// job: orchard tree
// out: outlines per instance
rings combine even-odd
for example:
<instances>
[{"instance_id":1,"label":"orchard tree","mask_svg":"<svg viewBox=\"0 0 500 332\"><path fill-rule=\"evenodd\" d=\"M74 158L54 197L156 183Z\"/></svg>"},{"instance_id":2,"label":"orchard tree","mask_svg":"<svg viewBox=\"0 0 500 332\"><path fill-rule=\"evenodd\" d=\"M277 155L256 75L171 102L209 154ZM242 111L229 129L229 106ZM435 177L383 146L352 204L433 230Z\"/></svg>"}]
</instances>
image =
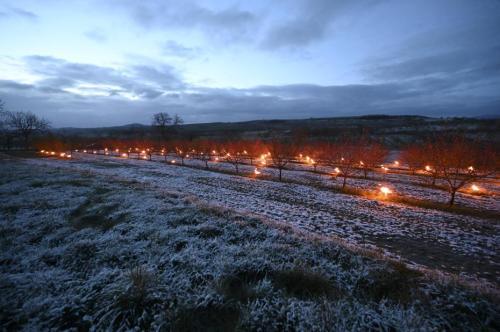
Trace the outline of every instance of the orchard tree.
<instances>
[{"instance_id":1,"label":"orchard tree","mask_svg":"<svg viewBox=\"0 0 500 332\"><path fill-rule=\"evenodd\" d=\"M212 151L214 147L214 143L208 140L199 140L194 143L195 148L195 152L194 154L197 160L198 159L205 163L205 168L207 169L209 168L208 163L212 158Z\"/></svg>"},{"instance_id":2,"label":"orchard tree","mask_svg":"<svg viewBox=\"0 0 500 332\"><path fill-rule=\"evenodd\" d=\"M230 163L234 166L237 174L239 173L239 165L244 163L247 153L245 153L246 151L243 146L244 146L242 142L236 141L232 141L234 142L228 142L225 146L225 150L226 154L224 156L225 160Z\"/></svg>"},{"instance_id":3,"label":"orchard tree","mask_svg":"<svg viewBox=\"0 0 500 332\"><path fill-rule=\"evenodd\" d=\"M294 159L296 155L298 150L297 145L291 142L286 143L278 140L274 139L267 144L268 151L270 152L271 156L270 156L273 163L273 166L279 170L279 181L283 180L282 179L282 171L288 163L289 163Z\"/></svg>"},{"instance_id":4,"label":"orchard tree","mask_svg":"<svg viewBox=\"0 0 500 332\"><path fill-rule=\"evenodd\" d=\"M374 169L384 162L387 156L388 151L382 144L374 142L369 143L365 141L360 141L358 144L360 149L359 154L360 161L359 162L359 167L362 169L365 180L368 176L368 172Z\"/></svg>"},{"instance_id":5,"label":"orchard tree","mask_svg":"<svg viewBox=\"0 0 500 332\"><path fill-rule=\"evenodd\" d=\"M342 189L345 189L348 177L352 176L357 170L362 153L359 145L347 139L344 139L340 142L335 144L331 143L325 144L322 149L323 150L322 157L328 165L334 168L337 176L341 176L343 178Z\"/></svg>"},{"instance_id":6,"label":"orchard tree","mask_svg":"<svg viewBox=\"0 0 500 332\"><path fill-rule=\"evenodd\" d=\"M454 204L456 192L468 184L491 175L498 171L498 151L493 147L473 141L460 134L450 136L442 136L434 140L433 147L436 154L436 168L439 172L440 176L446 184L446 188L450 195L449 203L450 207Z\"/></svg>"},{"instance_id":7,"label":"orchard tree","mask_svg":"<svg viewBox=\"0 0 500 332\"><path fill-rule=\"evenodd\" d=\"M402 151L401 156L401 160L406 164L414 176L416 171L416 170L424 166L425 162L425 153L422 145L413 144L409 146L404 150Z\"/></svg>"},{"instance_id":8,"label":"orchard tree","mask_svg":"<svg viewBox=\"0 0 500 332\"><path fill-rule=\"evenodd\" d=\"M259 158L260 155L264 153L266 149L264 144L259 140L250 140L252 141L247 141L243 142L244 148L244 153L246 150L246 158L250 161L250 165L253 165L255 159Z\"/></svg>"}]
</instances>

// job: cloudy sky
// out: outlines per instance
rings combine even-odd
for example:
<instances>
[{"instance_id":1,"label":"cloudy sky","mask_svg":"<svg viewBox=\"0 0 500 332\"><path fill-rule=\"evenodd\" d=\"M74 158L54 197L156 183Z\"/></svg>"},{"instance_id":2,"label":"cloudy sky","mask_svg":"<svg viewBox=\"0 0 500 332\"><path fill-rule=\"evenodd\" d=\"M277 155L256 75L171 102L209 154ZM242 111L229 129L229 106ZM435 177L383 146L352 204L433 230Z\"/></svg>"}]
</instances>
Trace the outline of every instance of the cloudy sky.
<instances>
[{"instance_id":1,"label":"cloudy sky","mask_svg":"<svg viewBox=\"0 0 500 332\"><path fill-rule=\"evenodd\" d=\"M219 0L194 1L164 0L0 0L0 97L10 110L29 110L48 119L54 127L68 126L87 127L149 122L153 113L161 111L180 114L187 123L282 118L326 117L368 114L417 114L435 116L471 116L500 114L500 0L279 0L241 1Z\"/></svg>"}]
</instances>

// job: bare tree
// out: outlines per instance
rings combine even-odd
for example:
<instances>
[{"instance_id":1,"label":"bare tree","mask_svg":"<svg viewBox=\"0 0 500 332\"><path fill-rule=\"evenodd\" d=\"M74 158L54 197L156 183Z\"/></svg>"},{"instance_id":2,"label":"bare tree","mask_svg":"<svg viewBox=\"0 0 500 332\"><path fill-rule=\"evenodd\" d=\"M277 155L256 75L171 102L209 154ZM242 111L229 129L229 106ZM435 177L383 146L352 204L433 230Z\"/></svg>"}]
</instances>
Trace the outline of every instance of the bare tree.
<instances>
[{"instance_id":1,"label":"bare tree","mask_svg":"<svg viewBox=\"0 0 500 332\"><path fill-rule=\"evenodd\" d=\"M442 136L435 139L433 145L436 155L436 167L440 175L447 185L447 190L450 194L449 205L453 205L455 200L456 192L469 183L491 175L498 171L498 153L494 148L469 140L464 135L457 135L450 136Z\"/></svg>"},{"instance_id":2,"label":"bare tree","mask_svg":"<svg viewBox=\"0 0 500 332\"><path fill-rule=\"evenodd\" d=\"M184 123L184 120L177 114L175 114L173 118L172 123L175 127L176 126L180 125Z\"/></svg>"},{"instance_id":3,"label":"bare tree","mask_svg":"<svg viewBox=\"0 0 500 332\"><path fill-rule=\"evenodd\" d=\"M296 153L298 149L295 143L285 143L275 139L268 143L268 149L271 155L272 162L274 167L276 167L279 171L279 180L282 181L282 171L288 163L292 161L295 157Z\"/></svg>"},{"instance_id":4,"label":"bare tree","mask_svg":"<svg viewBox=\"0 0 500 332\"><path fill-rule=\"evenodd\" d=\"M401 152L401 157L402 161L406 164L414 176L416 171L416 170L421 167L425 164L425 155L423 147L420 145L411 145Z\"/></svg>"},{"instance_id":5,"label":"bare tree","mask_svg":"<svg viewBox=\"0 0 500 332\"><path fill-rule=\"evenodd\" d=\"M213 142L206 140L200 140L195 142L195 150L194 154L196 158L204 162L206 170L207 169L209 168L208 163L208 161L210 161L212 157L212 151L214 146Z\"/></svg>"},{"instance_id":6,"label":"bare tree","mask_svg":"<svg viewBox=\"0 0 500 332\"><path fill-rule=\"evenodd\" d=\"M225 160L230 163L234 166L237 174L239 173L239 165L242 164L247 157L247 153L243 147L244 146L242 142L235 141L233 142L228 142L225 147Z\"/></svg>"},{"instance_id":7,"label":"bare tree","mask_svg":"<svg viewBox=\"0 0 500 332\"><path fill-rule=\"evenodd\" d=\"M41 118L30 112L7 112L6 114L8 127L9 126L23 138L25 147L27 150L29 146L29 141L33 134L47 130L49 127L49 122Z\"/></svg>"},{"instance_id":8,"label":"bare tree","mask_svg":"<svg viewBox=\"0 0 500 332\"><path fill-rule=\"evenodd\" d=\"M164 140L167 138L169 129L168 127L173 124L172 123L173 119L172 118L168 113L164 112L160 112L153 115L152 124L153 128L155 128L159 134L160 138Z\"/></svg>"},{"instance_id":9,"label":"bare tree","mask_svg":"<svg viewBox=\"0 0 500 332\"><path fill-rule=\"evenodd\" d=\"M368 176L368 172L371 171L384 162L384 161L387 156L388 152L386 148L382 144L378 143L361 141L359 143L360 153L360 157L359 166L363 171L365 180Z\"/></svg>"},{"instance_id":10,"label":"bare tree","mask_svg":"<svg viewBox=\"0 0 500 332\"><path fill-rule=\"evenodd\" d=\"M325 148L327 149L324 154L324 158L329 161L329 165L334 166L336 171L337 175L343 177L342 189L344 189L346 185L347 178L353 175L357 170L362 153L359 145L349 140L345 139L341 142L336 144L328 144Z\"/></svg>"}]
</instances>

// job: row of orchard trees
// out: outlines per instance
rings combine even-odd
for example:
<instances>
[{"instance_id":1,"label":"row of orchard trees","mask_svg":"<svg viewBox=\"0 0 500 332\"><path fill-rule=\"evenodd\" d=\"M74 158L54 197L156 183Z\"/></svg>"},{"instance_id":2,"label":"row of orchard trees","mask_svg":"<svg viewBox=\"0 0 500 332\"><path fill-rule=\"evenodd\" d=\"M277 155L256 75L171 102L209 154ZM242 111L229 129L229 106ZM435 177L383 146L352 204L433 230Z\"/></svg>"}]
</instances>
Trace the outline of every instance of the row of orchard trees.
<instances>
[{"instance_id":1,"label":"row of orchard trees","mask_svg":"<svg viewBox=\"0 0 500 332\"><path fill-rule=\"evenodd\" d=\"M271 166L278 170L279 181L282 181L282 171L297 162L308 164L316 171L317 165L328 166L333 172L333 176L342 178L342 188L345 188L348 177L359 176L368 177L369 173L379 169L387 161L388 149L381 143L364 138L356 139L345 138L335 142L311 142L287 141L275 139L267 141L251 140L216 141L202 139L190 141L184 140L168 141L161 145L156 142L147 140L139 141L104 141L99 145L133 151L147 150L150 155L154 153L173 154L184 164L185 158L193 158L202 161L207 169L210 161L224 161L232 164L238 174L241 164ZM498 151L492 146L471 140L459 134L437 136L426 142L409 146L402 151L402 160L411 172L425 174L431 179L433 185L440 179L440 189L443 184L450 195L449 205L453 205L457 191L472 182L494 174L498 171Z\"/></svg>"},{"instance_id":2,"label":"row of orchard trees","mask_svg":"<svg viewBox=\"0 0 500 332\"><path fill-rule=\"evenodd\" d=\"M414 175L418 170L432 178L432 185L435 185L438 179L443 181L446 189L450 195L449 205L453 205L457 191L474 181L493 175L498 172L499 166L498 153L498 149L494 146L476 141L468 138L461 134L447 135L438 135L421 144L415 144L408 147L402 152L402 159Z\"/></svg>"}]
</instances>

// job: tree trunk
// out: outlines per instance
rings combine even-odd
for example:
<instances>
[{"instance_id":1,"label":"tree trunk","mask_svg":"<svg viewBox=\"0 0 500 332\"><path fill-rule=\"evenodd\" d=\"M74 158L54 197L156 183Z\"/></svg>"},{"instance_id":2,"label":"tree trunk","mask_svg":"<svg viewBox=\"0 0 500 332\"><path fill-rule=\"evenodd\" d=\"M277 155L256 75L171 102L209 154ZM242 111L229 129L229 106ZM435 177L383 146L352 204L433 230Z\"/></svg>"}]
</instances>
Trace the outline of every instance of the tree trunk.
<instances>
[{"instance_id":1,"label":"tree trunk","mask_svg":"<svg viewBox=\"0 0 500 332\"><path fill-rule=\"evenodd\" d=\"M237 175L239 173L238 164L235 165L236 171Z\"/></svg>"},{"instance_id":2,"label":"tree trunk","mask_svg":"<svg viewBox=\"0 0 500 332\"><path fill-rule=\"evenodd\" d=\"M450 202L449 200L449 205L452 206L454 205L455 196L456 192L456 190L452 189L451 193Z\"/></svg>"},{"instance_id":3,"label":"tree trunk","mask_svg":"<svg viewBox=\"0 0 500 332\"><path fill-rule=\"evenodd\" d=\"M317 167L317 165L315 164L313 165L314 169L315 174L316 173Z\"/></svg>"},{"instance_id":4,"label":"tree trunk","mask_svg":"<svg viewBox=\"0 0 500 332\"><path fill-rule=\"evenodd\" d=\"M346 180L347 178L345 175L343 178L343 182L342 189L345 189L346 184Z\"/></svg>"},{"instance_id":5,"label":"tree trunk","mask_svg":"<svg viewBox=\"0 0 500 332\"><path fill-rule=\"evenodd\" d=\"M282 181L282 168L279 168L279 181Z\"/></svg>"},{"instance_id":6,"label":"tree trunk","mask_svg":"<svg viewBox=\"0 0 500 332\"><path fill-rule=\"evenodd\" d=\"M208 165L208 160L205 160L205 168L208 169L209 168Z\"/></svg>"},{"instance_id":7,"label":"tree trunk","mask_svg":"<svg viewBox=\"0 0 500 332\"><path fill-rule=\"evenodd\" d=\"M184 157L181 157L181 165L184 165Z\"/></svg>"},{"instance_id":8,"label":"tree trunk","mask_svg":"<svg viewBox=\"0 0 500 332\"><path fill-rule=\"evenodd\" d=\"M365 167L363 170L364 174L364 178L367 179L367 170Z\"/></svg>"}]
</instances>

